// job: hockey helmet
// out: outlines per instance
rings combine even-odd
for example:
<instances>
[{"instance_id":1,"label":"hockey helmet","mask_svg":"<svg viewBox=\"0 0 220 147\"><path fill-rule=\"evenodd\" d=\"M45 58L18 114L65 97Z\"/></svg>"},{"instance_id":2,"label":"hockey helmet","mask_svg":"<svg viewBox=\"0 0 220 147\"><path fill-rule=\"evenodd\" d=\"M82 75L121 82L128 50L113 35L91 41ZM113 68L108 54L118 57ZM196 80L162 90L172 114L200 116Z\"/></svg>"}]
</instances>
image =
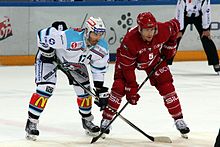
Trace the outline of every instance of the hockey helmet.
<instances>
[{"instance_id":1,"label":"hockey helmet","mask_svg":"<svg viewBox=\"0 0 220 147\"><path fill-rule=\"evenodd\" d=\"M92 32L97 33L95 34L101 33L105 33L106 31L106 29L104 23L100 17L97 18L91 17L86 21L86 27L88 32L87 36L89 36L89 33Z\"/></svg>"},{"instance_id":2,"label":"hockey helmet","mask_svg":"<svg viewBox=\"0 0 220 147\"><path fill-rule=\"evenodd\" d=\"M147 12L142 12L144 13L140 13L137 17L137 23L140 28L141 29L152 28L156 27L157 22L155 18L152 14L153 13Z\"/></svg>"}]
</instances>

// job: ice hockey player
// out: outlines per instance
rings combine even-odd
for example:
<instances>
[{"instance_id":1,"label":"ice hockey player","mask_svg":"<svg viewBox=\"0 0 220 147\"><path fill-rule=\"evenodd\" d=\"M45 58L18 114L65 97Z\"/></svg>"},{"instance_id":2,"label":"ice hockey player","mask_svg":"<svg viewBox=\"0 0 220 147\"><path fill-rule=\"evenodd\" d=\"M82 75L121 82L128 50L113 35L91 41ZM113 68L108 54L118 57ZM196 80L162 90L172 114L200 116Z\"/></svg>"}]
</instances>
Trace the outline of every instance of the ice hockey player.
<instances>
[{"instance_id":1,"label":"ice hockey player","mask_svg":"<svg viewBox=\"0 0 220 147\"><path fill-rule=\"evenodd\" d=\"M117 111L121 103L123 96L126 96L127 101L132 105L136 105L138 100L139 100L140 96L137 92L138 90L138 83L136 82L136 78L135 71L136 67L139 70L144 70L148 75L152 70L153 68L164 55L167 60L173 57L176 51L176 38L179 31L179 22L175 19L173 19L164 23L157 22L154 16L149 12L142 12L137 17L137 26L127 32L120 46L117 50L117 58L115 67L114 80L111 90L110 95L107 106L104 110L102 115L101 126L100 128L102 132L110 122ZM186 134L190 132L190 130L184 121L182 112L180 102L174 87L172 75L167 65L166 60L159 65L155 72L150 78L150 82L152 86L155 86L161 96L163 97L164 103L170 114L174 120L177 130L182 134ZM105 133L107 134L111 131L108 127Z\"/></svg>"},{"instance_id":2,"label":"ice hockey player","mask_svg":"<svg viewBox=\"0 0 220 147\"><path fill-rule=\"evenodd\" d=\"M39 133L37 126L39 121L39 118L45 108L48 100L52 95L56 84L57 76L57 68L54 62L55 61L63 67L78 82L85 87L90 89L90 84L88 71L86 65L90 65L95 89L96 89L96 95L100 97L99 101L96 101L102 110L107 104L108 92L108 88L104 87L104 75L107 70L109 58L109 54L108 45L103 36L105 34L106 30L105 26L101 18L90 17L86 22L86 27L80 31L70 28L68 29L60 23L55 23L50 27L39 31L37 35L38 51L35 64L35 73L36 92L33 93L29 103L28 118L25 130L27 133L26 138L30 140L35 140ZM77 102L79 109L79 113L82 118L82 125L86 132L93 135L99 133L100 128L92 122L94 118L91 112L92 106L92 96L70 78L68 76L69 82L73 87L77 95Z\"/></svg>"}]
</instances>

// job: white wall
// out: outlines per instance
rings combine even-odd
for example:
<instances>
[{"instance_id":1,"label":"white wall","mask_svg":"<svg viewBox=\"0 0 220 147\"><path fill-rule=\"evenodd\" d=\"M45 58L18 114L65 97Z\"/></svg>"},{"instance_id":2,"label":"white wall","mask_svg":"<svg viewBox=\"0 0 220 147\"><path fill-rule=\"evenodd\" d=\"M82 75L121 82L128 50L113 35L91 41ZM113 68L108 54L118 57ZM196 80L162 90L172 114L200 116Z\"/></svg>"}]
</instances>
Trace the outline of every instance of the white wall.
<instances>
[{"instance_id":1,"label":"white wall","mask_svg":"<svg viewBox=\"0 0 220 147\"><path fill-rule=\"evenodd\" d=\"M146 5L142 6L80 6L46 7L0 7L0 24L6 15L10 20L13 35L7 38L0 41L0 55L33 55L37 52L36 45L36 34L38 30L50 26L55 20L64 20L69 26L76 27L80 27L87 12L89 16L101 17L105 22L107 29L107 35L104 37L108 40L110 47L110 52L114 53L116 49L119 44L120 40L126 32L128 28L132 27L136 25L136 16L141 12L146 11L150 11L154 14L158 21L165 21L170 19L174 17L175 13L175 5ZM202 48L201 44L198 40L198 35L194 28L192 32L188 28L180 46L180 50L201 50ZM217 22L218 26L216 25L212 27L218 28L218 30L213 30L212 33L214 41L220 50L220 18L219 13L220 5L212 5L212 21ZM1 30L1 24L0 27Z\"/></svg>"}]
</instances>

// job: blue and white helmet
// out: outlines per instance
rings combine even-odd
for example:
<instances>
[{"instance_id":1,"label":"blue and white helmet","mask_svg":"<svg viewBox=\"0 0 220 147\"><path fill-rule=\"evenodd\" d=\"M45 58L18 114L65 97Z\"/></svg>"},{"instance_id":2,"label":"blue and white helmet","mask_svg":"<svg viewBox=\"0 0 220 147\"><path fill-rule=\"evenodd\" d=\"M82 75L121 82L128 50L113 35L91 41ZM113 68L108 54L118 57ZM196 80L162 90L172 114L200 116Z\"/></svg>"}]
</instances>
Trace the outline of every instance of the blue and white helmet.
<instances>
[{"instance_id":1,"label":"blue and white helmet","mask_svg":"<svg viewBox=\"0 0 220 147\"><path fill-rule=\"evenodd\" d=\"M87 36L88 37L90 32L93 32L97 34L99 33L103 33L103 35L106 31L106 29L104 23L100 17L97 18L91 17L86 21Z\"/></svg>"}]
</instances>

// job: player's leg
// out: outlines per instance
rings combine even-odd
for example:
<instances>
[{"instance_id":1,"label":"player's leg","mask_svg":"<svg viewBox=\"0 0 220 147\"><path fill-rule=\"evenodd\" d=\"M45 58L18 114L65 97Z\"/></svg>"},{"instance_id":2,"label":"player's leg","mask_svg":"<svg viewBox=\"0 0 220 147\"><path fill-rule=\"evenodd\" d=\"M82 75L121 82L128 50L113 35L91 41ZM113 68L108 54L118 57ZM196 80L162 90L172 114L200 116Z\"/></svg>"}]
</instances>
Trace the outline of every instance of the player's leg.
<instances>
[{"instance_id":1,"label":"player's leg","mask_svg":"<svg viewBox=\"0 0 220 147\"><path fill-rule=\"evenodd\" d=\"M165 62L164 63L163 62L155 73L155 75L150 78L151 84L156 87L160 94L163 98L164 102L165 105L168 110L169 114L171 115L175 122L176 128L181 132L179 133L183 134L189 133L190 130L189 129L185 122L184 123L183 116L181 106L181 105L173 84L173 79L168 66L167 66Z\"/></svg>"},{"instance_id":2,"label":"player's leg","mask_svg":"<svg viewBox=\"0 0 220 147\"><path fill-rule=\"evenodd\" d=\"M26 133L27 133L26 138L32 140L36 140L36 136L40 135L39 134L39 130L37 129L38 121L39 123L39 118L45 107L49 98L51 97L55 86L56 80L56 68L53 64L49 63L44 63L40 60L36 60L35 67L35 78L37 86L36 88L36 92L33 93L29 103L28 113L28 117L25 129Z\"/></svg>"},{"instance_id":3,"label":"player's leg","mask_svg":"<svg viewBox=\"0 0 220 147\"><path fill-rule=\"evenodd\" d=\"M98 126L93 123L94 117L92 114L92 96L76 83L73 82L75 93L76 91L77 97L77 103L79 108L79 112L82 117L82 125L86 132L87 133L90 135L96 135L100 130L100 128ZM85 65L80 65L80 67L73 71L71 71L71 74L75 79L77 81L85 87L89 89L90 89L89 75L87 69Z\"/></svg>"},{"instance_id":4,"label":"player's leg","mask_svg":"<svg viewBox=\"0 0 220 147\"><path fill-rule=\"evenodd\" d=\"M115 67L114 82L111 89L110 96L108 100L108 104L106 108L104 110L102 115L103 119L102 117L100 128L102 132L103 132L110 122L117 111L121 103L122 99L122 98L125 94L125 85L124 83L122 71L121 72L120 65L119 67L116 61ZM110 127L104 132L107 134L111 133L110 132Z\"/></svg>"}]
</instances>

